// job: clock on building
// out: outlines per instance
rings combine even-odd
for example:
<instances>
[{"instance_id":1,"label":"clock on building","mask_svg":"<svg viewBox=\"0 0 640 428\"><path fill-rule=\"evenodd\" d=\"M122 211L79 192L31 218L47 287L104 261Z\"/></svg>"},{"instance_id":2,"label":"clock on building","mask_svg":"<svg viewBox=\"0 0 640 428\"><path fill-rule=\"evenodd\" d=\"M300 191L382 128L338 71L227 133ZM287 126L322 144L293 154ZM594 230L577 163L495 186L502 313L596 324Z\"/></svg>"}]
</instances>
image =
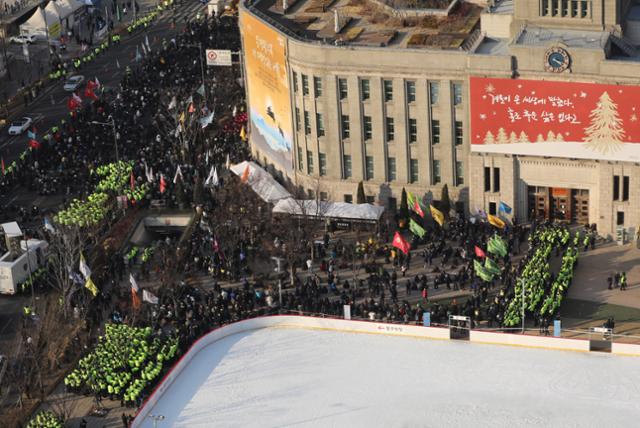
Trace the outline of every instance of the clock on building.
<instances>
[{"instance_id":1,"label":"clock on building","mask_svg":"<svg viewBox=\"0 0 640 428\"><path fill-rule=\"evenodd\" d=\"M568 53L564 48L555 47L548 50L545 55L545 67L547 71L558 73L565 71L569 67L570 63L570 57Z\"/></svg>"}]
</instances>

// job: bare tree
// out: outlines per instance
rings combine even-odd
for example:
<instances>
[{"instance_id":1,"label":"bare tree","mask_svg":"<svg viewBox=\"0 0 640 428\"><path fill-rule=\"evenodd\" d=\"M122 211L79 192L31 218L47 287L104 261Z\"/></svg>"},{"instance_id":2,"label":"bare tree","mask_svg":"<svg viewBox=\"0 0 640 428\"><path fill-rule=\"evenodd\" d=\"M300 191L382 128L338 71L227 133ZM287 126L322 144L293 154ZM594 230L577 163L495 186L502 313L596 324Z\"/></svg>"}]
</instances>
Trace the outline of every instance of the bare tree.
<instances>
[{"instance_id":1,"label":"bare tree","mask_svg":"<svg viewBox=\"0 0 640 428\"><path fill-rule=\"evenodd\" d=\"M83 244L82 237L84 236L81 230L78 226L60 226L49 238L49 268L50 266L49 285L58 292L61 299L61 303L60 308L64 317L67 318L70 313L72 303L74 296L82 287L82 277L78 277L78 267Z\"/></svg>"}]
</instances>

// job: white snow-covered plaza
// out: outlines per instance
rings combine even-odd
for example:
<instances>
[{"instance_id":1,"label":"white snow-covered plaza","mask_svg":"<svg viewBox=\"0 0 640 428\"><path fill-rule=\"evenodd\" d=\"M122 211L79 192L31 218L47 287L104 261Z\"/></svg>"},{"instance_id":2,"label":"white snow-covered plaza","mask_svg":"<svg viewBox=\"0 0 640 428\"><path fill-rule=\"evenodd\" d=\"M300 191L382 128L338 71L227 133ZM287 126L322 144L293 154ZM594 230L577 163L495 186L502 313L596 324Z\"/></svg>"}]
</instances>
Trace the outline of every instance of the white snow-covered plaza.
<instances>
[{"instance_id":1,"label":"white snow-covered plaza","mask_svg":"<svg viewBox=\"0 0 640 428\"><path fill-rule=\"evenodd\" d=\"M379 335L347 333L296 328L265 328L231 335L201 349L155 403L150 403L146 413L165 416L157 427L515 427L634 427L640 419L640 361L637 357L524 348ZM153 428L153 421L148 418L136 421L144 427Z\"/></svg>"}]
</instances>

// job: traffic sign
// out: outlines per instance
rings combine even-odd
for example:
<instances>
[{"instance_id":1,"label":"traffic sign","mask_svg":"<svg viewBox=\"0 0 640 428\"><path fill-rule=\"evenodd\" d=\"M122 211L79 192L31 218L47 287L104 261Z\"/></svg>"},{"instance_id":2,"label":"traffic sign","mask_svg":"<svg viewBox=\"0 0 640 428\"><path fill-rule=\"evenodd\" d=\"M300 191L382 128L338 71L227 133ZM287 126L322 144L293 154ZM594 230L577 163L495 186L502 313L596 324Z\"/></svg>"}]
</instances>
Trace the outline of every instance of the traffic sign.
<instances>
[{"instance_id":1,"label":"traffic sign","mask_svg":"<svg viewBox=\"0 0 640 428\"><path fill-rule=\"evenodd\" d=\"M232 66L231 51L229 50L222 50L206 49L206 61L208 66Z\"/></svg>"}]
</instances>

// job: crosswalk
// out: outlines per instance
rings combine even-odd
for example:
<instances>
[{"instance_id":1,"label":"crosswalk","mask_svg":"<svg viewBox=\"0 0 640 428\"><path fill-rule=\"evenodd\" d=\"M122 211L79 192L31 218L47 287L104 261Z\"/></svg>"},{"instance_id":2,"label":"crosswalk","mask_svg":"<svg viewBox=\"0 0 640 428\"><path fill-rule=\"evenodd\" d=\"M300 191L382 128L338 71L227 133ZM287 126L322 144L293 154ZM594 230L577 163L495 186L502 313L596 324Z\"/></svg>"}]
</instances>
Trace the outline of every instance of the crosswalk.
<instances>
[{"instance_id":1,"label":"crosswalk","mask_svg":"<svg viewBox=\"0 0 640 428\"><path fill-rule=\"evenodd\" d=\"M181 4L177 4L173 10L164 11L157 20L157 24L170 24L174 22L178 25L184 24L185 18L188 20L194 19L197 13L199 12L203 15L207 13L206 5L196 0L183 0Z\"/></svg>"}]
</instances>

